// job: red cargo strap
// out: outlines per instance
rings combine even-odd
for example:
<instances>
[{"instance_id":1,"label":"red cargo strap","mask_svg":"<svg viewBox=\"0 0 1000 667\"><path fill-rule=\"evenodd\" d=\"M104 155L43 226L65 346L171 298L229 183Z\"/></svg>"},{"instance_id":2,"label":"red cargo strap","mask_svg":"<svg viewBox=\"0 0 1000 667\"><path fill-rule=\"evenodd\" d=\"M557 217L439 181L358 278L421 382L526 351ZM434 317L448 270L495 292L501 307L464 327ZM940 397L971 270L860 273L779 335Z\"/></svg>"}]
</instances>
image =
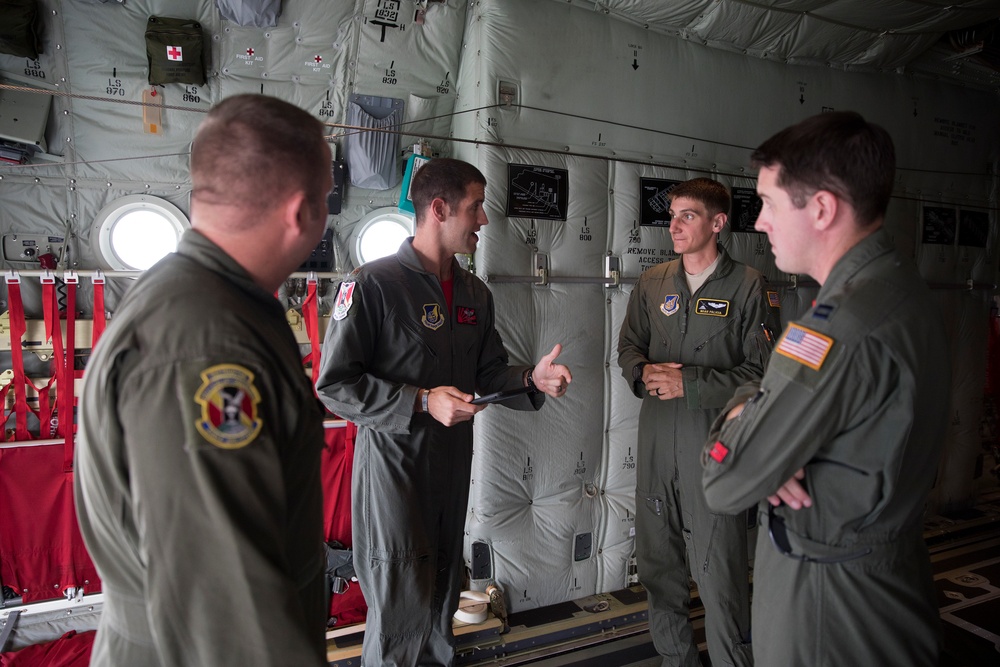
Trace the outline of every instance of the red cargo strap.
<instances>
[{"instance_id":1,"label":"red cargo strap","mask_svg":"<svg viewBox=\"0 0 1000 667\"><path fill-rule=\"evenodd\" d=\"M105 278L101 271L97 271L92 277L93 285L93 311L92 334L92 348L96 348L97 343L106 328L105 296L104 292Z\"/></svg>"},{"instance_id":2,"label":"red cargo strap","mask_svg":"<svg viewBox=\"0 0 1000 667\"><path fill-rule=\"evenodd\" d=\"M59 433L64 438L64 456L63 463L65 472L72 472L75 424L75 318L76 289L79 282L77 274L70 271L65 274L64 280L66 288L66 338L62 363L57 359L56 371L59 375L57 386L57 399L59 419L58 425Z\"/></svg>"},{"instance_id":3,"label":"red cargo strap","mask_svg":"<svg viewBox=\"0 0 1000 667\"><path fill-rule=\"evenodd\" d=\"M10 328L10 343L13 369L14 401L15 427L14 440L20 441L32 439L27 427L27 416L29 409L26 396L26 382L22 354L22 338L26 330L24 310L20 290L20 277L14 272L7 272L6 281L8 292Z\"/></svg>"},{"instance_id":4,"label":"red cargo strap","mask_svg":"<svg viewBox=\"0 0 1000 667\"><path fill-rule=\"evenodd\" d=\"M318 283L316 273L310 272L307 278L307 296L303 303L302 308L306 331L310 342L310 353L304 358L303 363L311 362L311 377L314 391L320 368L321 350L321 343L319 339L319 326L317 288Z\"/></svg>"}]
</instances>

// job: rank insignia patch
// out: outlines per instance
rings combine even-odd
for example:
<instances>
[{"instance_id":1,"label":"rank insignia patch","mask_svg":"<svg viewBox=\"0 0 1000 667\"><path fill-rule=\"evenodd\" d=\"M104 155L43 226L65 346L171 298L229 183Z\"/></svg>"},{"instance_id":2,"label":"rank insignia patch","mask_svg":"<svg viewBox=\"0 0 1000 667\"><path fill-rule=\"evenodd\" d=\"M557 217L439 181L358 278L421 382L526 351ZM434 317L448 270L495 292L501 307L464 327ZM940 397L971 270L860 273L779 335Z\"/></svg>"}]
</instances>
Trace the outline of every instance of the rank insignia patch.
<instances>
[{"instance_id":1,"label":"rank insignia patch","mask_svg":"<svg viewBox=\"0 0 1000 667\"><path fill-rule=\"evenodd\" d=\"M818 371L821 367L834 343L832 338L797 324L791 323L778 343L775 349L776 352Z\"/></svg>"},{"instance_id":2,"label":"rank insignia patch","mask_svg":"<svg viewBox=\"0 0 1000 667\"><path fill-rule=\"evenodd\" d=\"M220 364L208 368L201 372L202 383L193 398L201 407L201 418L195 421L196 430L211 444L222 449L239 449L253 442L262 428L262 420L258 419L259 392L253 384L254 374L242 366L230 364Z\"/></svg>"},{"instance_id":3,"label":"rank insignia patch","mask_svg":"<svg viewBox=\"0 0 1000 667\"><path fill-rule=\"evenodd\" d=\"M812 317L817 319L828 320L834 309L834 305L824 304L819 304L814 307Z\"/></svg>"},{"instance_id":4,"label":"rank insignia patch","mask_svg":"<svg viewBox=\"0 0 1000 667\"><path fill-rule=\"evenodd\" d=\"M460 324L476 325L477 323L476 309L468 307L457 307L457 322Z\"/></svg>"},{"instance_id":5,"label":"rank insignia patch","mask_svg":"<svg viewBox=\"0 0 1000 667\"><path fill-rule=\"evenodd\" d=\"M442 310L439 304L424 304L423 308L424 312L421 321L424 326L432 330L436 330L444 324L444 318L442 314Z\"/></svg>"},{"instance_id":6,"label":"rank insignia patch","mask_svg":"<svg viewBox=\"0 0 1000 667\"><path fill-rule=\"evenodd\" d=\"M721 464L725 459L729 452L729 449L720 442L722 441L717 441L712 447L709 453L712 459Z\"/></svg>"},{"instance_id":7,"label":"rank insignia patch","mask_svg":"<svg viewBox=\"0 0 1000 667\"><path fill-rule=\"evenodd\" d=\"M768 303L772 308L780 308L780 301L779 294L775 291L766 291Z\"/></svg>"},{"instance_id":8,"label":"rank insignia patch","mask_svg":"<svg viewBox=\"0 0 1000 667\"><path fill-rule=\"evenodd\" d=\"M699 298L696 304L696 314L701 315L720 317L727 317L730 305L730 301L706 298Z\"/></svg>"},{"instance_id":9,"label":"rank insignia patch","mask_svg":"<svg viewBox=\"0 0 1000 667\"><path fill-rule=\"evenodd\" d=\"M671 316L679 311L679 295L675 294L666 295L663 304L661 304L660 309L663 314L667 316Z\"/></svg>"},{"instance_id":10,"label":"rank insignia patch","mask_svg":"<svg viewBox=\"0 0 1000 667\"><path fill-rule=\"evenodd\" d=\"M353 303L353 293L356 283L352 281L342 283L338 292L332 317L337 321L345 319Z\"/></svg>"}]
</instances>

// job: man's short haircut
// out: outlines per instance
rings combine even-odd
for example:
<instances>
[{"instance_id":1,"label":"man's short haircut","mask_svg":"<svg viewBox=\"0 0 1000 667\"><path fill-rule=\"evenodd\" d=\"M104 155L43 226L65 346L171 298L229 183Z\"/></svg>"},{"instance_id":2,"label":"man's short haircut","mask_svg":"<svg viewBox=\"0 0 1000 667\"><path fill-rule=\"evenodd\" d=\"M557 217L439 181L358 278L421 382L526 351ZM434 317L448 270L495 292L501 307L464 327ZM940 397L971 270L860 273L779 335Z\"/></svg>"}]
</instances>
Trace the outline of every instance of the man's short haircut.
<instances>
[{"instance_id":1,"label":"man's short haircut","mask_svg":"<svg viewBox=\"0 0 1000 667\"><path fill-rule=\"evenodd\" d=\"M450 158L435 158L426 162L412 179L410 194L414 207L418 224L422 221L424 213L435 198L442 198L452 209L465 197L467 186L474 183L486 185L486 178L477 167L467 162Z\"/></svg>"},{"instance_id":2,"label":"man's short haircut","mask_svg":"<svg viewBox=\"0 0 1000 667\"><path fill-rule=\"evenodd\" d=\"M755 167L779 167L777 184L787 192L796 208L804 207L808 198L818 190L825 190L848 202L855 211L858 224L863 226L875 223L885 215L892 192L895 172L895 152L891 136L882 127L868 122L857 112L843 111L825 113L810 117L774 135L753 152L751 159Z\"/></svg>"},{"instance_id":3,"label":"man's short haircut","mask_svg":"<svg viewBox=\"0 0 1000 667\"><path fill-rule=\"evenodd\" d=\"M668 195L671 200L682 197L692 199L704 205L710 217L722 212L728 215L731 207L731 199L729 191L724 185L712 179L702 177L689 180L679 184L669 191Z\"/></svg>"},{"instance_id":4,"label":"man's short haircut","mask_svg":"<svg viewBox=\"0 0 1000 667\"><path fill-rule=\"evenodd\" d=\"M324 197L324 170L331 169L324 152L323 124L307 112L298 107L274 97L254 94L242 94L227 98L212 108L198 130L191 149L192 199L209 204L244 207L250 210L265 210L297 191L305 191L308 203Z\"/></svg>"}]
</instances>

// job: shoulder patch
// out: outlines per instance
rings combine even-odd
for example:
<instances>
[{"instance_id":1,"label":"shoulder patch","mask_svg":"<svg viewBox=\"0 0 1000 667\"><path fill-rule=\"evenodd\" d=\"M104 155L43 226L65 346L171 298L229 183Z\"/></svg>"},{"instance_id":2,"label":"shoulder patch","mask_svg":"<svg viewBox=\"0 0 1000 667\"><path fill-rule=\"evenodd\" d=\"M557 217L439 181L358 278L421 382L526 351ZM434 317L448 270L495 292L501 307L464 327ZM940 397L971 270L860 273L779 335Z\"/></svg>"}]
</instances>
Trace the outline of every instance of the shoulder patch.
<instances>
[{"instance_id":1,"label":"shoulder patch","mask_svg":"<svg viewBox=\"0 0 1000 667\"><path fill-rule=\"evenodd\" d=\"M768 290L766 293L769 306L773 308L780 308L780 299L779 294L775 291Z\"/></svg>"},{"instance_id":2,"label":"shoulder patch","mask_svg":"<svg viewBox=\"0 0 1000 667\"><path fill-rule=\"evenodd\" d=\"M440 304L436 303L424 304L423 309L423 314L421 321L424 326L432 330L436 330L444 324L444 318Z\"/></svg>"},{"instance_id":3,"label":"shoulder patch","mask_svg":"<svg viewBox=\"0 0 1000 667\"><path fill-rule=\"evenodd\" d=\"M261 400L259 392L253 384L254 374L242 366L231 364L220 364L208 368L201 372L202 383L193 398L201 407L201 417L195 423L196 428L203 438L211 444L222 449L239 449L254 441L262 428L262 420L258 418L258 406Z\"/></svg>"},{"instance_id":4,"label":"shoulder patch","mask_svg":"<svg viewBox=\"0 0 1000 667\"><path fill-rule=\"evenodd\" d=\"M341 320L345 319L353 303L353 294L356 284L353 280L349 282L342 282L336 298L334 310L332 316L334 320Z\"/></svg>"},{"instance_id":5,"label":"shoulder patch","mask_svg":"<svg viewBox=\"0 0 1000 667\"><path fill-rule=\"evenodd\" d=\"M699 315L722 317L728 316L730 302L726 300L707 298L699 298L696 303L695 313Z\"/></svg>"},{"instance_id":6,"label":"shoulder patch","mask_svg":"<svg viewBox=\"0 0 1000 667\"><path fill-rule=\"evenodd\" d=\"M774 351L818 371L822 366L834 343L833 339L825 335L792 322L785 331Z\"/></svg>"},{"instance_id":7,"label":"shoulder patch","mask_svg":"<svg viewBox=\"0 0 1000 667\"><path fill-rule=\"evenodd\" d=\"M669 294L664 297L664 302L661 304L660 309L663 314L667 316L671 316L679 311L679 304L680 296L677 294Z\"/></svg>"}]
</instances>

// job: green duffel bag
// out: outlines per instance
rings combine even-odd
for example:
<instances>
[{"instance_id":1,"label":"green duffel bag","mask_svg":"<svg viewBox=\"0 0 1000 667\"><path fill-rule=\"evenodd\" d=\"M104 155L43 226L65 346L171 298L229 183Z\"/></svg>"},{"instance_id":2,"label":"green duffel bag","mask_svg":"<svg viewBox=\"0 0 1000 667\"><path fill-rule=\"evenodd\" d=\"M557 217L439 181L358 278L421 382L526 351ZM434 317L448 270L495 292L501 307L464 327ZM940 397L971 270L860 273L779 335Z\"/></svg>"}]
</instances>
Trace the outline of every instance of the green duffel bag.
<instances>
[{"instance_id":1,"label":"green duffel bag","mask_svg":"<svg viewBox=\"0 0 1000 667\"><path fill-rule=\"evenodd\" d=\"M171 83L182 83L203 85L205 81L203 58L203 36L200 24L196 20L149 16L145 36L147 57L149 69L148 83L155 85Z\"/></svg>"},{"instance_id":2,"label":"green duffel bag","mask_svg":"<svg viewBox=\"0 0 1000 667\"><path fill-rule=\"evenodd\" d=\"M0 0L0 53L33 59L37 59L41 48L40 31L41 25L36 0Z\"/></svg>"}]
</instances>

